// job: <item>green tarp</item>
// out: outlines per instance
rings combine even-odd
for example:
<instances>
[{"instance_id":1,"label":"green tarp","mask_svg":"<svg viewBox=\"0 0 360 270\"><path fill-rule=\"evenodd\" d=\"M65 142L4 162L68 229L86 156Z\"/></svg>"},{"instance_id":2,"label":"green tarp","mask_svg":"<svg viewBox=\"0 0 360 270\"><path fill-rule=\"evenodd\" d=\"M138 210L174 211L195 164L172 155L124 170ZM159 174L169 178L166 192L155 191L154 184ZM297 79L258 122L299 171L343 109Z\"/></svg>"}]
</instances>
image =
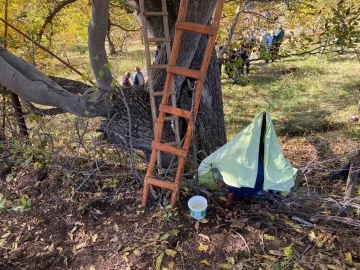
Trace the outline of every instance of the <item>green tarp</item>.
<instances>
[{"instance_id":1,"label":"green tarp","mask_svg":"<svg viewBox=\"0 0 360 270\"><path fill-rule=\"evenodd\" d=\"M242 187L254 187L257 175L262 124L265 113L266 119L266 126L264 125L263 137L264 149L263 159L264 171L264 179L263 190L274 190L278 191L289 192L294 185L295 175L298 170L290 165L282 153L269 112L262 112L257 115L251 124L250 124L233 138L233 139L203 160L199 167L198 172L199 180L200 184L208 185L214 189L218 188L217 180L221 177L227 185L239 188Z\"/></svg>"}]
</instances>

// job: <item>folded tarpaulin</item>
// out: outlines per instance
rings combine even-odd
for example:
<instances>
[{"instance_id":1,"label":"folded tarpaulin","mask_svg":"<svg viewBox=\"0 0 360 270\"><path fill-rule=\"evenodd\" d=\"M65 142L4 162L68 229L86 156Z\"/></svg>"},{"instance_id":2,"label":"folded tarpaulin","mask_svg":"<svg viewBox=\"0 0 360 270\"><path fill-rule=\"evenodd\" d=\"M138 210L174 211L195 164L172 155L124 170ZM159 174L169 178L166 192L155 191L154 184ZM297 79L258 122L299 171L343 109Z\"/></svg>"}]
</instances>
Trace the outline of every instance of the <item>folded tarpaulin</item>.
<instances>
[{"instance_id":1,"label":"folded tarpaulin","mask_svg":"<svg viewBox=\"0 0 360 270\"><path fill-rule=\"evenodd\" d=\"M203 160L198 169L198 175L200 184L208 185L214 189L218 189L218 181L220 178L229 186L238 188L245 187L254 188L258 171L259 160L263 160L263 165L264 181L262 189L289 192L294 185L295 176L297 169L291 166L282 153L269 112L261 112L255 118L252 123L235 136L233 139Z\"/></svg>"}]
</instances>

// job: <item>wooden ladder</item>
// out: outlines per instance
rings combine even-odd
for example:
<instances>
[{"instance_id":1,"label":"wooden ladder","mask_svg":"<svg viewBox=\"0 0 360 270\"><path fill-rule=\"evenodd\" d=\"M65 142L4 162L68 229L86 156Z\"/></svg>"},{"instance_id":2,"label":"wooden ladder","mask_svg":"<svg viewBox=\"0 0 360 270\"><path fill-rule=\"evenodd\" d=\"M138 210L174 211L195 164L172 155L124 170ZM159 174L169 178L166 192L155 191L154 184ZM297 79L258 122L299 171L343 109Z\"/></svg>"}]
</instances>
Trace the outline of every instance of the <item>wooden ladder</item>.
<instances>
[{"instance_id":1,"label":"wooden ladder","mask_svg":"<svg viewBox=\"0 0 360 270\"><path fill-rule=\"evenodd\" d=\"M178 18L175 27L175 34L171 53L167 67L167 74L161 103L159 107L159 114L156 123L156 127L154 139L152 143L152 152L146 176L145 176L142 200L142 206L145 206L149 195L150 185L156 186L168 189L172 191L170 204L174 207L176 203L180 188L183 171L188 151L191 143L193 128L199 108L201 95L203 86L215 43L216 35L219 26L224 0L218 0L213 19L212 25L205 25L188 22L185 21L188 4L188 0L181 0ZM208 35L208 40L200 70L194 70L176 66L180 47L181 38L184 31L188 31ZM167 104L171 93L171 87L173 83L175 75L185 76L196 80L193 104L191 111L175 108ZM166 114L185 118L188 122L187 131L182 145L178 148L173 146L173 143L162 143L161 140ZM174 181L168 181L164 179L159 179L154 176L155 163L158 156L162 151L178 157L178 165Z\"/></svg>"},{"instance_id":2,"label":"wooden ladder","mask_svg":"<svg viewBox=\"0 0 360 270\"><path fill-rule=\"evenodd\" d=\"M154 92L154 75L156 69L165 69L167 65L165 64L152 64L151 59L152 55L151 54L150 45L153 44L164 43L166 48L167 59L170 59L171 51L171 41L169 29L168 18L168 14L167 9L166 0L161 0L162 7L162 11L155 12L147 11L145 8L145 0L140 0L140 8L142 21L142 25L145 48L146 63L147 67L148 77L148 84L149 90L153 124L154 136L157 128L157 118L156 97L163 96L164 92L163 91L159 92ZM147 17L152 16L163 16L164 37L158 38L148 38L148 32ZM179 124L178 120L178 116L174 115L175 116L166 117L167 121L173 121L173 129L175 136L175 141L176 145L180 145ZM175 90L174 83L172 83L170 88L171 106L176 107L176 94ZM161 170L162 168L161 156L160 151L157 155L157 161L158 169Z\"/></svg>"}]
</instances>

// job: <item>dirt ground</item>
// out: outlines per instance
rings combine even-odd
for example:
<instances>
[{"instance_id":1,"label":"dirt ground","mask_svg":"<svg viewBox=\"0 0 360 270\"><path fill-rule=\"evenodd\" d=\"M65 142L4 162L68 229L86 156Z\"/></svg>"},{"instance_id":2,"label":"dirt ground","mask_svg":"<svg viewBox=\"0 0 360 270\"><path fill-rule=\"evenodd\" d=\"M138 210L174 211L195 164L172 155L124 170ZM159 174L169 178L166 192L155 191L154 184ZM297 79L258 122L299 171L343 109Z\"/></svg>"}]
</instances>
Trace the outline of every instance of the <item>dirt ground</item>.
<instances>
[{"instance_id":1,"label":"dirt ground","mask_svg":"<svg viewBox=\"0 0 360 270\"><path fill-rule=\"evenodd\" d=\"M142 190L141 185L128 176L115 180L106 176L109 172L105 170L93 176L77 192L72 186L79 186L87 176L72 182L61 171L49 169L45 172L27 168L11 168L11 163L3 161L0 166L1 185L0 190L0 269L8 270L29 269L169 269L360 269L360 218L355 209L346 217L342 216L343 204L342 196L346 180L325 180L324 176L332 169L340 168L345 163L343 158L352 150L345 146L354 142L323 137L319 135L302 139L280 138L280 142L287 158L300 169L293 193L284 198L274 194L252 199L239 199L231 206L227 206L226 197L218 195L208 197L209 206L206 218L199 223L191 218L187 206L187 200L197 192L183 184L177 209L164 208L159 202L150 200L146 208L140 208ZM352 201L356 207L360 203L358 197ZM111 172L121 172L121 168L114 167Z\"/></svg>"}]
</instances>

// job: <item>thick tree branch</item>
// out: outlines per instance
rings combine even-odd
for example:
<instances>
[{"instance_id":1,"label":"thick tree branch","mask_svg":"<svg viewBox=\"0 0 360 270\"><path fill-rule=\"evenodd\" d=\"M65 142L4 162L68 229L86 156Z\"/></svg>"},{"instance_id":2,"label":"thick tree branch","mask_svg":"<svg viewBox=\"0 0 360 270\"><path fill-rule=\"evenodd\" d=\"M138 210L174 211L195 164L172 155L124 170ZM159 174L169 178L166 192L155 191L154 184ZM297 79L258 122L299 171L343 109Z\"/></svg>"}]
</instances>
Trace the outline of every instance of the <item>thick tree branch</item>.
<instances>
[{"instance_id":1,"label":"thick tree branch","mask_svg":"<svg viewBox=\"0 0 360 270\"><path fill-rule=\"evenodd\" d=\"M112 85L113 81L113 77L110 70L105 48L105 40L108 28L109 10L109 0L93 0L92 5L92 17L89 25L88 34L88 44L90 60L91 64L96 80L96 86L103 90L110 91L113 89Z\"/></svg>"}]
</instances>

